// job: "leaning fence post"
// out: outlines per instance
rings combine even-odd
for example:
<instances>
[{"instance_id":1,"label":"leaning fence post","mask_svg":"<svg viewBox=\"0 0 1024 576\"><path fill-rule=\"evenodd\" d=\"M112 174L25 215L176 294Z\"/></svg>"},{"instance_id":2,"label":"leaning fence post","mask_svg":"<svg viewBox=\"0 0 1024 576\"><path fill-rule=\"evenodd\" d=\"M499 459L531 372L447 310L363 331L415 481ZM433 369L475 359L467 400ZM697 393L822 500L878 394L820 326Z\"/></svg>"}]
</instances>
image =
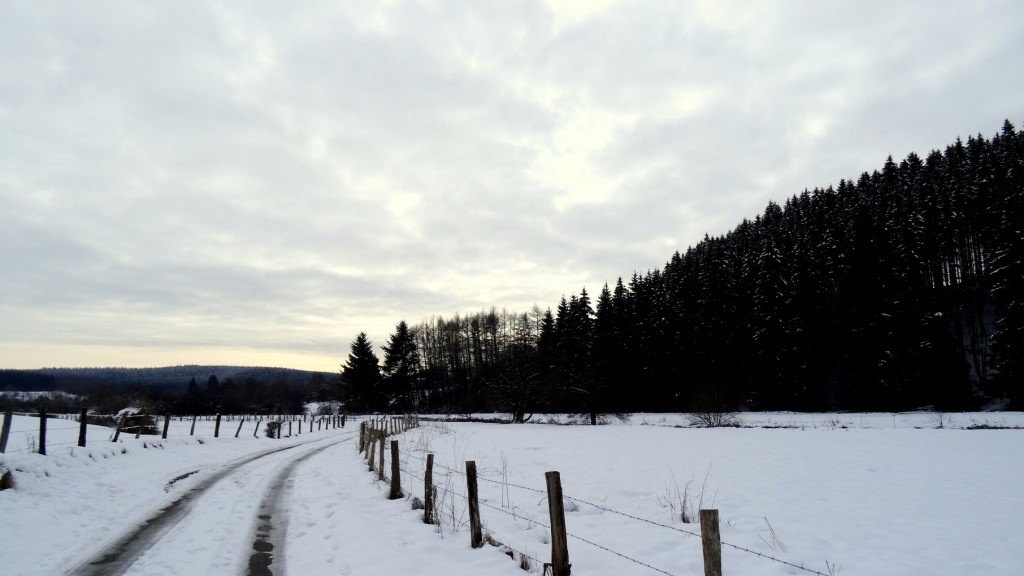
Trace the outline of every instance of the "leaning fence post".
<instances>
[{"instance_id":1,"label":"leaning fence post","mask_svg":"<svg viewBox=\"0 0 1024 576\"><path fill-rule=\"evenodd\" d=\"M253 437L258 439L258 435L259 427L263 419L259 419L256 424L254 431Z\"/></svg>"},{"instance_id":2,"label":"leaning fence post","mask_svg":"<svg viewBox=\"0 0 1024 576\"><path fill-rule=\"evenodd\" d=\"M547 487L551 533L551 556L552 576L569 576L571 568L568 555L563 499L559 471L550 471L545 473Z\"/></svg>"},{"instance_id":3,"label":"leaning fence post","mask_svg":"<svg viewBox=\"0 0 1024 576\"><path fill-rule=\"evenodd\" d=\"M424 477L424 523L431 524L434 522L434 513L433 490L432 481L433 453L427 453L426 467Z\"/></svg>"},{"instance_id":4,"label":"leaning fence post","mask_svg":"<svg viewBox=\"0 0 1024 576\"><path fill-rule=\"evenodd\" d=\"M391 462L391 482L390 499L394 500L402 497L402 493L401 489L400 474L399 445L397 440L392 440L390 444L392 461Z\"/></svg>"},{"instance_id":5,"label":"leaning fence post","mask_svg":"<svg viewBox=\"0 0 1024 576\"><path fill-rule=\"evenodd\" d=\"M88 409L82 409L79 418L80 425L79 430L78 447L86 447L87 423L87 417Z\"/></svg>"},{"instance_id":6,"label":"leaning fence post","mask_svg":"<svg viewBox=\"0 0 1024 576\"><path fill-rule=\"evenodd\" d=\"M219 430L221 422L221 414L217 412L215 423L214 438L218 438L219 436Z\"/></svg>"},{"instance_id":7,"label":"leaning fence post","mask_svg":"<svg viewBox=\"0 0 1024 576\"><path fill-rule=\"evenodd\" d=\"M47 418L45 405L41 405L39 416L40 420L39 437L39 446L38 453L41 455L46 455L46 422Z\"/></svg>"},{"instance_id":8,"label":"leaning fence post","mask_svg":"<svg viewBox=\"0 0 1024 576\"><path fill-rule=\"evenodd\" d=\"M9 408L4 413L2 425L0 428L0 453L5 453L10 433L13 416L13 409Z\"/></svg>"},{"instance_id":9,"label":"leaning fence post","mask_svg":"<svg viewBox=\"0 0 1024 576\"><path fill-rule=\"evenodd\" d=\"M112 442L117 442L122 429L126 422L127 417L127 413L123 413L121 417L115 430L114 436Z\"/></svg>"},{"instance_id":10,"label":"leaning fence post","mask_svg":"<svg viewBox=\"0 0 1024 576\"><path fill-rule=\"evenodd\" d=\"M719 515L717 509L703 509L698 512L701 528L704 562L704 576L722 576L721 553L721 545L719 525Z\"/></svg>"},{"instance_id":11,"label":"leaning fence post","mask_svg":"<svg viewBox=\"0 0 1024 576\"><path fill-rule=\"evenodd\" d=\"M471 548L480 548L483 544L482 531L480 521L476 470L475 461L466 461L467 492L469 507L469 512L471 528Z\"/></svg>"},{"instance_id":12,"label":"leaning fence post","mask_svg":"<svg viewBox=\"0 0 1024 576\"><path fill-rule=\"evenodd\" d=\"M164 419L164 423L162 431L162 440L167 438L170 421L170 414L166 412Z\"/></svg>"},{"instance_id":13,"label":"leaning fence post","mask_svg":"<svg viewBox=\"0 0 1024 576\"><path fill-rule=\"evenodd\" d=\"M245 422L246 418L244 416L239 418L239 424L236 430L235 438L238 438L241 430Z\"/></svg>"}]
</instances>

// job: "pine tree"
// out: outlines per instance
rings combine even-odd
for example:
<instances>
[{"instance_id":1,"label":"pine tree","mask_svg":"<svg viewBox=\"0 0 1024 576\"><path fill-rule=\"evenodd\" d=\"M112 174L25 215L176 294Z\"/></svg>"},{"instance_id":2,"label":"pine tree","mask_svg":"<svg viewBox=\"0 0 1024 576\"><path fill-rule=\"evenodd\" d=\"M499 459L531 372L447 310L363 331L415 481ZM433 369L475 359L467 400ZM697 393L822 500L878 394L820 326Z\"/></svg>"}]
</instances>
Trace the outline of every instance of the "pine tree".
<instances>
[{"instance_id":1,"label":"pine tree","mask_svg":"<svg viewBox=\"0 0 1024 576\"><path fill-rule=\"evenodd\" d=\"M415 398L414 379L418 375L420 363L417 345L407 323L403 320L397 325L394 333L390 336L388 344L383 347L385 355L382 371L385 376L388 410L395 412L404 412L415 408Z\"/></svg>"},{"instance_id":2,"label":"pine tree","mask_svg":"<svg viewBox=\"0 0 1024 576\"><path fill-rule=\"evenodd\" d=\"M361 332L352 343L350 352L346 363L342 366L343 400L348 411L377 411L383 408L379 360L373 350L373 346L365 333Z\"/></svg>"}]
</instances>

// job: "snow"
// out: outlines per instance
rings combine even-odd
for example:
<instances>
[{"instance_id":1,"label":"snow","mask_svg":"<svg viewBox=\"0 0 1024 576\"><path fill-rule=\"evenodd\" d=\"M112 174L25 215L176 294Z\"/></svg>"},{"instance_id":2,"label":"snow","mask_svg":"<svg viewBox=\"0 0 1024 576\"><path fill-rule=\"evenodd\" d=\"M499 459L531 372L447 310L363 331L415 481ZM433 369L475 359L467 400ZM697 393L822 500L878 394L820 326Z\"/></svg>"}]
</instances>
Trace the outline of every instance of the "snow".
<instances>
[{"instance_id":1,"label":"snow","mask_svg":"<svg viewBox=\"0 0 1024 576\"><path fill-rule=\"evenodd\" d=\"M319 574L391 574L424 572L454 575L523 573L503 551L510 548L546 562L550 554L544 473L559 470L566 501L569 555L575 574L659 574L635 561L673 575L703 575L699 525L680 521L680 506L716 508L720 512L724 573L773 576L810 573L760 556L753 552L826 574L959 574L1018 575L1024 572L1024 529L1024 429L968 429L972 427L1024 427L1024 413L844 414L749 413L738 416L747 428L694 429L683 415L641 414L603 426L566 426L567 417L543 417L552 423L516 425L429 422L397 436L402 452L403 499L388 501L386 485L375 481L355 446L359 425L309 432L283 439L254 438L251 420L234 439L237 422L222 423L221 438L212 438L213 422L200 421L192 438L189 421L173 422L168 440L123 435L115 445L107 428L89 426L89 446L76 447L78 423L66 420L49 421L47 457L27 452L39 425L35 417L15 417L7 454L0 455L0 469L13 471L16 489L0 492L0 573L18 575L70 573L164 507L220 474L224 476L196 496L188 513L167 528L160 540L136 559L129 574L245 574L264 497L273 484L282 484L286 526L272 571ZM476 461L484 531L505 547L469 548L464 461ZM435 455L434 479L442 518L440 525L423 524L421 510L412 510L410 496L423 497L423 459L428 450ZM282 447L292 448L241 462Z\"/></svg>"}]
</instances>

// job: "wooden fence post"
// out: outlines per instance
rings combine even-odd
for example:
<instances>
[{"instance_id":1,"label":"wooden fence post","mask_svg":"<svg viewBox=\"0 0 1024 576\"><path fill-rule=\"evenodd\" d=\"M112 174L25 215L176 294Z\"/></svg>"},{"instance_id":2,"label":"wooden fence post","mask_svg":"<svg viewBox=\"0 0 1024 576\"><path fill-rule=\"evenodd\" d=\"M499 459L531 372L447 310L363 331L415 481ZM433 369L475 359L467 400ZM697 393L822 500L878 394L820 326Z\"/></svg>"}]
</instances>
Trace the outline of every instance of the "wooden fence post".
<instances>
[{"instance_id":1,"label":"wooden fence post","mask_svg":"<svg viewBox=\"0 0 1024 576\"><path fill-rule=\"evenodd\" d=\"M258 419L255 427L253 437L258 439L258 435L259 427L262 421L262 419Z\"/></svg>"},{"instance_id":2,"label":"wooden fence post","mask_svg":"<svg viewBox=\"0 0 1024 576\"><path fill-rule=\"evenodd\" d=\"M170 421L171 417L169 413L165 413L164 422L162 432L162 440L167 438Z\"/></svg>"},{"instance_id":3,"label":"wooden fence post","mask_svg":"<svg viewBox=\"0 0 1024 576\"><path fill-rule=\"evenodd\" d=\"M86 447L87 423L87 409L82 409L79 418L80 425L79 430L78 447Z\"/></svg>"},{"instance_id":4,"label":"wooden fence post","mask_svg":"<svg viewBox=\"0 0 1024 576\"><path fill-rule=\"evenodd\" d=\"M195 427L196 425L197 415L193 415L192 420L190 432L190 436L194 436Z\"/></svg>"},{"instance_id":5,"label":"wooden fence post","mask_svg":"<svg viewBox=\"0 0 1024 576\"><path fill-rule=\"evenodd\" d=\"M722 576L721 553L721 545L719 525L719 515L717 509L701 509L699 515L701 529L705 576Z\"/></svg>"},{"instance_id":6,"label":"wooden fence post","mask_svg":"<svg viewBox=\"0 0 1024 576\"><path fill-rule=\"evenodd\" d=\"M477 482L477 475L475 461L466 461L467 493L469 508L471 544L472 549L482 547L483 543L482 531L480 521Z\"/></svg>"},{"instance_id":7,"label":"wooden fence post","mask_svg":"<svg viewBox=\"0 0 1024 576\"><path fill-rule=\"evenodd\" d=\"M2 425L0 428L0 453L5 453L10 433L13 416L13 409L9 408L4 412Z\"/></svg>"},{"instance_id":8,"label":"wooden fence post","mask_svg":"<svg viewBox=\"0 0 1024 576\"><path fill-rule=\"evenodd\" d=\"M359 441L358 446L358 450L361 454L364 451L365 447L366 421L360 423Z\"/></svg>"},{"instance_id":9,"label":"wooden fence post","mask_svg":"<svg viewBox=\"0 0 1024 576\"><path fill-rule=\"evenodd\" d=\"M239 424L236 430L235 438L238 438L241 430L245 422L246 418L244 417L240 417L239 422Z\"/></svg>"},{"instance_id":10,"label":"wooden fence post","mask_svg":"<svg viewBox=\"0 0 1024 576\"><path fill-rule=\"evenodd\" d=\"M221 414L217 412L216 417L215 424L214 437L217 438L219 437L219 430L221 422Z\"/></svg>"},{"instance_id":11,"label":"wooden fence post","mask_svg":"<svg viewBox=\"0 0 1024 576\"><path fill-rule=\"evenodd\" d=\"M379 441L379 455L378 476L379 481L383 481L385 477L384 468L385 444L385 436L381 434Z\"/></svg>"},{"instance_id":12,"label":"wooden fence post","mask_svg":"<svg viewBox=\"0 0 1024 576\"><path fill-rule=\"evenodd\" d=\"M346 414L342 414L341 416L340 425L341 423L341 428L344 428L346 424Z\"/></svg>"},{"instance_id":13,"label":"wooden fence post","mask_svg":"<svg viewBox=\"0 0 1024 576\"><path fill-rule=\"evenodd\" d=\"M375 435L367 442L367 458L369 470L371 472L375 470L374 465L375 456L376 452L375 448L376 442L376 437Z\"/></svg>"},{"instance_id":14,"label":"wooden fence post","mask_svg":"<svg viewBox=\"0 0 1024 576\"><path fill-rule=\"evenodd\" d=\"M292 420L290 419L288 420L289 428L288 426L289 430L288 436L291 437L292 435Z\"/></svg>"},{"instance_id":15,"label":"wooden fence post","mask_svg":"<svg viewBox=\"0 0 1024 576\"><path fill-rule=\"evenodd\" d=\"M309 423L310 424L309 431L311 433L313 432L313 428L314 420L311 416Z\"/></svg>"},{"instance_id":16,"label":"wooden fence post","mask_svg":"<svg viewBox=\"0 0 1024 576\"><path fill-rule=\"evenodd\" d=\"M112 442L117 442L122 429L126 422L127 418L127 413L123 413L121 417L115 430L114 436Z\"/></svg>"},{"instance_id":17,"label":"wooden fence post","mask_svg":"<svg viewBox=\"0 0 1024 576\"><path fill-rule=\"evenodd\" d=\"M136 434L135 438L138 439L140 438L142 429L143 429L143 424L147 415L137 415L136 418L137 425L136 428Z\"/></svg>"},{"instance_id":18,"label":"wooden fence post","mask_svg":"<svg viewBox=\"0 0 1024 576\"><path fill-rule=\"evenodd\" d=\"M562 492L559 471L550 471L545 473L547 487L551 533L551 556L552 576L570 576L571 568L569 561Z\"/></svg>"},{"instance_id":19,"label":"wooden fence post","mask_svg":"<svg viewBox=\"0 0 1024 576\"><path fill-rule=\"evenodd\" d=\"M431 524L434 522L434 511L433 490L432 481L433 453L428 453L427 456L425 473L424 478L424 523Z\"/></svg>"},{"instance_id":20,"label":"wooden fence post","mask_svg":"<svg viewBox=\"0 0 1024 576\"><path fill-rule=\"evenodd\" d=\"M390 444L391 452L391 480L390 499L394 500L402 497L400 474L399 445L397 440L392 440Z\"/></svg>"},{"instance_id":21,"label":"wooden fence post","mask_svg":"<svg viewBox=\"0 0 1024 576\"><path fill-rule=\"evenodd\" d=\"M39 437L39 446L38 453L41 455L46 455L46 422L47 418L45 405L41 405L39 416L40 420Z\"/></svg>"}]
</instances>

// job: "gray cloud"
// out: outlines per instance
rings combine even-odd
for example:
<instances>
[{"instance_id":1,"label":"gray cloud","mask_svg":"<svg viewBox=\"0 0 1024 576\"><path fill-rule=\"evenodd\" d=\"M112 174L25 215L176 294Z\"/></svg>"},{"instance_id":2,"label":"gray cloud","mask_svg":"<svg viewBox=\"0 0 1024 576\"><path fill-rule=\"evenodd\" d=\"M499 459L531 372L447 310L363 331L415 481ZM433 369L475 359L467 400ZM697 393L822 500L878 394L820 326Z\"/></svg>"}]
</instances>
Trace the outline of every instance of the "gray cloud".
<instances>
[{"instance_id":1,"label":"gray cloud","mask_svg":"<svg viewBox=\"0 0 1024 576\"><path fill-rule=\"evenodd\" d=\"M359 330L381 344L397 322L495 307L554 306L560 296L662 266L673 252L725 232L772 201L879 167L886 156L942 147L958 136L997 132L1003 119L1024 120L1020 74L1024 50L1016 28L1024 9L1011 2L953 3L612 2L553 5L539 1L501 2L244 4L6 3L0 5L0 153L0 366L271 362L333 371Z\"/></svg>"}]
</instances>

